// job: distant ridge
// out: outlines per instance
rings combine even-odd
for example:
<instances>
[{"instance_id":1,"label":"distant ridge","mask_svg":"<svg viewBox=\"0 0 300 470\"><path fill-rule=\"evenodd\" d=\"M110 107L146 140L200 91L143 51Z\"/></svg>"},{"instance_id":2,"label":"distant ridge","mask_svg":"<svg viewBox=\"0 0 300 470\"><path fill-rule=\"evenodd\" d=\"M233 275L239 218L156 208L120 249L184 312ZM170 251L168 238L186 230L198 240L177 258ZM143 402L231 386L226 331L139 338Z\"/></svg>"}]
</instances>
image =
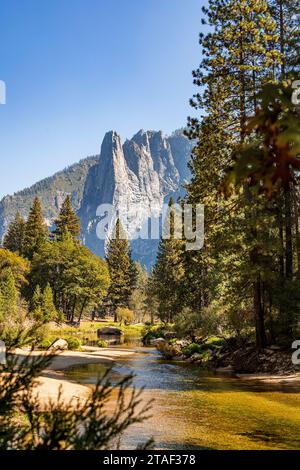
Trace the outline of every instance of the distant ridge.
<instances>
[{"instance_id":1,"label":"distant ridge","mask_svg":"<svg viewBox=\"0 0 300 470\"><path fill-rule=\"evenodd\" d=\"M36 183L29 187L17 192L13 195L5 196L0 202L0 238L2 238L8 225L18 210L23 217L27 217L31 205L35 196L39 196L42 202L47 223L51 224L53 220L57 215L62 201L67 194L71 194L72 203L77 211L80 207L86 178L90 168L97 163L99 156L90 156L77 163L73 164L61 171Z\"/></svg>"},{"instance_id":2,"label":"distant ridge","mask_svg":"<svg viewBox=\"0 0 300 470\"><path fill-rule=\"evenodd\" d=\"M183 185L189 180L190 176L188 165L193 145L180 129L169 136L164 135L162 131L148 131L140 130L131 140L127 139L123 145L119 135L114 131L107 132L103 140L100 155L90 156L34 184L12 195L6 196L0 201L0 239L4 235L8 225L18 210L23 217L27 217L34 198L38 195L42 202L46 222L51 226L59 211L62 203L67 195L71 196L72 203L81 220L82 228L82 240L91 250L100 256L104 256L104 244L96 235L97 218L96 213L97 207L103 203L109 203L115 206L129 199L142 205L141 215L136 219L136 224L142 224L149 215L152 207L161 207L172 195L175 200L184 194ZM132 243L132 252L135 259L139 259L149 267L155 260L157 248L157 241L142 242L138 240Z\"/></svg>"}]
</instances>

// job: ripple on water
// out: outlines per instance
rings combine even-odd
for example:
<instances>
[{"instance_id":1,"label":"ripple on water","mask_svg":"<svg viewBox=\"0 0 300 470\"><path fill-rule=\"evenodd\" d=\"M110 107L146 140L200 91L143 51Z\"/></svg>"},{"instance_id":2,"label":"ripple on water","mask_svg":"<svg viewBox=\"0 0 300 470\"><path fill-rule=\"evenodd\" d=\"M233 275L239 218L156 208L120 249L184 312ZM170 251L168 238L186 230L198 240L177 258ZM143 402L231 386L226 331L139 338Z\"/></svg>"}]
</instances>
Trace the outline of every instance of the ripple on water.
<instances>
[{"instance_id":1,"label":"ripple on water","mask_svg":"<svg viewBox=\"0 0 300 470\"><path fill-rule=\"evenodd\" d=\"M196 366L162 360L154 349L139 348L138 353L119 360L112 366L111 377L113 384L125 375L133 372L135 374L134 383L135 387L144 387L143 400L153 399L152 416L147 422L133 426L124 436L126 449L134 447L139 443L153 436L155 440L156 448L169 449L300 449L300 388L289 384L280 385L249 381L202 371ZM66 373L69 378L85 384L95 384L98 376L103 374L107 366L100 364L88 364L70 368Z\"/></svg>"}]
</instances>

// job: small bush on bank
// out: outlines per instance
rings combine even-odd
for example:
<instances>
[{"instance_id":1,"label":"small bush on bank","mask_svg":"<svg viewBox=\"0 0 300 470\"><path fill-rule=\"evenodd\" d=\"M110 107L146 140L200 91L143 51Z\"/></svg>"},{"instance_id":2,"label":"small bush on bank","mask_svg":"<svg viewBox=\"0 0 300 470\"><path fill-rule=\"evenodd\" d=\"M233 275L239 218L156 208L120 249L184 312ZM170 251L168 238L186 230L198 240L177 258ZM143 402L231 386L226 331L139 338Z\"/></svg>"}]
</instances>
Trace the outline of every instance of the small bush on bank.
<instances>
[{"instance_id":1,"label":"small bush on bank","mask_svg":"<svg viewBox=\"0 0 300 470\"><path fill-rule=\"evenodd\" d=\"M116 311L117 317L120 324L124 323L125 324L129 324L133 322L134 318L134 312L128 308L118 307Z\"/></svg>"},{"instance_id":2,"label":"small bush on bank","mask_svg":"<svg viewBox=\"0 0 300 470\"><path fill-rule=\"evenodd\" d=\"M45 350L49 349L52 343L49 339L45 338L38 344L38 348L44 350Z\"/></svg>"},{"instance_id":3,"label":"small bush on bank","mask_svg":"<svg viewBox=\"0 0 300 470\"><path fill-rule=\"evenodd\" d=\"M218 327L219 319L215 311L211 309L204 308L200 311L196 312L188 308L184 308L182 312L175 317L174 322L174 329L178 337L183 338L190 338L194 342L196 337L209 335L216 331Z\"/></svg>"},{"instance_id":4,"label":"small bush on bank","mask_svg":"<svg viewBox=\"0 0 300 470\"><path fill-rule=\"evenodd\" d=\"M169 344L171 345L176 343L178 340L177 338L173 338L169 340Z\"/></svg>"},{"instance_id":5,"label":"small bush on bank","mask_svg":"<svg viewBox=\"0 0 300 470\"><path fill-rule=\"evenodd\" d=\"M170 344L165 342L163 343L159 343L156 347L159 352L163 355L165 359L172 359L181 355L181 353L180 348L175 345L176 344Z\"/></svg>"},{"instance_id":6,"label":"small bush on bank","mask_svg":"<svg viewBox=\"0 0 300 470\"><path fill-rule=\"evenodd\" d=\"M207 338L203 344L201 344L202 351L213 350L218 350L222 348L225 345L226 341L222 338L216 337L215 336Z\"/></svg>"},{"instance_id":7,"label":"small bush on bank","mask_svg":"<svg viewBox=\"0 0 300 470\"><path fill-rule=\"evenodd\" d=\"M82 344L80 340L78 338L70 337L66 339L66 340L68 344L68 349L71 350L78 350L80 349Z\"/></svg>"},{"instance_id":8,"label":"small bush on bank","mask_svg":"<svg viewBox=\"0 0 300 470\"><path fill-rule=\"evenodd\" d=\"M196 353L201 354L206 352L210 350L211 351L216 351L220 350L225 344L226 342L223 338L215 337L217 336L213 336L208 338L204 342L200 344L196 343L193 343L187 346L182 349L182 353L186 356L189 357Z\"/></svg>"},{"instance_id":9,"label":"small bush on bank","mask_svg":"<svg viewBox=\"0 0 300 470\"><path fill-rule=\"evenodd\" d=\"M156 326L145 327L142 333L142 340L144 344L149 344L149 342L153 339L161 338L165 338L166 330L165 332L165 327L160 325L156 325Z\"/></svg>"},{"instance_id":10,"label":"small bush on bank","mask_svg":"<svg viewBox=\"0 0 300 470\"><path fill-rule=\"evenodd\" d=\"M203 346L196 343L191 343L191 344L183 348L182 351L183 355L189 357L196 353L200 353L203 351L202 347Z\"/></svg>"},{"instance_id":11,"label":"small bush on bank","mask_svg":"<svg viewBox=\"0 0 300 470\"><path fill-rule=\"evenodd\" d=\"M108 343L104 340L100 339L97 344L99 346L97 347L104 348L108 347Z\"/></svg>"}]
</instances>

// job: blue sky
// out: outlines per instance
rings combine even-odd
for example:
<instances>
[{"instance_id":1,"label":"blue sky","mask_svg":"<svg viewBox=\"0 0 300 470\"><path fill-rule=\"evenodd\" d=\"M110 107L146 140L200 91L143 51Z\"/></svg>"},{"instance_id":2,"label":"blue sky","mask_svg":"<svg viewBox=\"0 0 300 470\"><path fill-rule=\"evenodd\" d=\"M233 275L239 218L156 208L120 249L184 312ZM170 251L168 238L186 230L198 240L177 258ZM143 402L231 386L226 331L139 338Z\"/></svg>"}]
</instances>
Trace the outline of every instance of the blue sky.
<instances>
[{"instance_id":1,"label":"blue sky","mask_svg":"<svg viewBox=\"0 0 300 470\"><path fill-rule=\"evenodd\" d=\"M201 29L201 7L204 0L1 0L0 13L0 79L7 83L7 104L0 107L0 152L1 158L0 197L24 188L45 177L86 156L98 153L105 132L112 129L117 130L123 138L130 137L141 128L163 130L168 133L186 124L186 116L192 113L188 101L194 91L191 72L200 62L200 47L198 43L198 35Z\"/></svg>"}]
</instances>

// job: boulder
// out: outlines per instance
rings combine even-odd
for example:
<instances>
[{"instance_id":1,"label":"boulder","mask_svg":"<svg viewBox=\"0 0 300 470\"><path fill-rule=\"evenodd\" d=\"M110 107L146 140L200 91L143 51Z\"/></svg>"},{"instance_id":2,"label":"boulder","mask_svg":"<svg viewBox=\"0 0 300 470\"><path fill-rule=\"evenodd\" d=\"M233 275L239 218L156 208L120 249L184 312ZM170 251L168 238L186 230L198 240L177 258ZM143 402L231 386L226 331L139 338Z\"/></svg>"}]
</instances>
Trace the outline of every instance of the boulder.
<instances>
[{"instance_id":1,"label":"boulder","mask_svg":"<svg viewBox=\"0 0 300 470\"><path fill-rule=\"evenodd\" d=\"M108 327L104 327L97 330L97 334L98 338L102 336L108 335L111 336L122 336L123 334L122 330L120 328L111 326L106 326Z\"/></svg>"},{"instance_id":2,"label":"boulder","mask_svg":"<svg viewBox=\"0 0 300 470\"><path fill-rule=\"evenodd\" d=\"M179 347L183 348L188 346L192 343L191 342L190 340L180 339L182 340L177 340L174 344Z\"/></svg>"},{"instance_id":3,"label":"boulder","mask_svg":"<svg viewBox=\"0 0 300 470\"><path fill-rule=\"evenodd\" d=\"M151 339L149 342L150 345L154 345L155 346L159 344L165 343L167 341L163 338L154 338L156 339Z\"/></svg>"},{"instance_id":4,"label":"boulder","mask_svg":"<svg viewBox=\"0 0 300 470\"><path fill-rule=\"evenodd\" d=\"M176 333L172 332L166 332L164 333L165 339L169 339L168 340L176 338Z\"/></svg>"},{"instance_id":5,"label":"boulder","mask_svg":"<svg viewBox=\"0 0 300 470\"><path fill-rule=\"evenodd\" d=\"M61 351L69 349L68 348L68 344L66 340L60 338L54 341L49 348L50 351L56 351L61 350Z\"/></svg>"},{"instance_id":6,"label":"boulder","mask_svg":"<svg viewBox=\"0 0 300 470\"><path fill-rule=\"evenodd\" d=\"M203 360L203 355L198 353L194 353L189 359L188 362L202 362Z\"/></svg>"},{"instance_id":7,"label":"boulder","mask_svg":"<svg viewBox=\"0 0 300 470\"><path fill-rule=\"evenodd\" d=\"M4 342L2 341L0 341L0 364L5 365L6 363L6 347Z\"/></svg>"}]
</instances>

